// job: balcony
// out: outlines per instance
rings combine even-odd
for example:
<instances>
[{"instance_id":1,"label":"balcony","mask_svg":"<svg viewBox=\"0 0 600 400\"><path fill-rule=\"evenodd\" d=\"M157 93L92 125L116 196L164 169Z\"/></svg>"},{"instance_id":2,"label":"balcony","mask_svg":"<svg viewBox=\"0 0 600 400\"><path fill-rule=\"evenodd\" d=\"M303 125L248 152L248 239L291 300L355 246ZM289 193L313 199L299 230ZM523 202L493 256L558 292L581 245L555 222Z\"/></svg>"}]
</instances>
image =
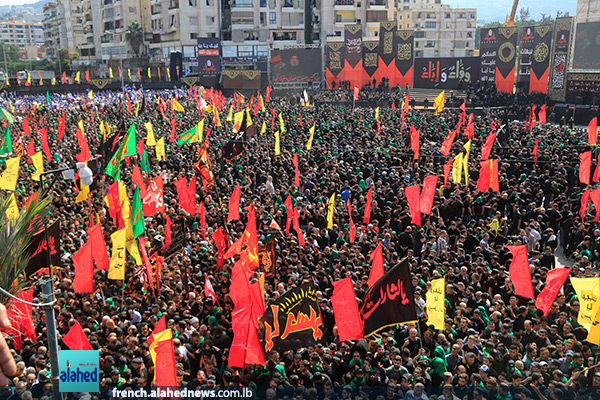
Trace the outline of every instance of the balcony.
<instances>
[{"instance_id":1,"label":"balcony","mask_svg":"<svg viewBox=\"0 0 600 400\"><path fill-rule=\"evenodd\" d=\"M231 6L233 8L253 8L253 1L251 0L233 0Z\"/></svg>"}]
</instances>

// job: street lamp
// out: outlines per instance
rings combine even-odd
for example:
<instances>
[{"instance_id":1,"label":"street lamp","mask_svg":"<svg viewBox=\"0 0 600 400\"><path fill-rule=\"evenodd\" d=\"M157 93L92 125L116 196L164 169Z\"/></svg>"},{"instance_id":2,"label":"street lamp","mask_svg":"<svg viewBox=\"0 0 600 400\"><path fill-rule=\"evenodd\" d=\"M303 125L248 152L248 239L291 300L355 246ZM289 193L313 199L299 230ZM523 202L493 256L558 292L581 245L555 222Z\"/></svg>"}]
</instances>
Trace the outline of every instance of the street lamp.
<instances>
[{"instance_id":1,"label":"street lamp","mask_svg":"<svg viewBox=\"0 0 600 400\"><path fill-rule=\"evenodd\" d=\"M45 312L46 326L46 332L52 372L51 376L51 380L53 387L53 400L63 400L62 394L59 390L59 373L58 344L55 315L54 317L54 303L53 270L49 245L46 252L47 256L47 262L50 273L50 277L43 282L42 291L43 302L48 305L43 307ZM51 189L61 175L66 179L74 179L75 175L75 170L71 167L64 167L58 169L47 171L40 174L39 187L40 198L43 198L46 193ZM76 167L79 172L80 180L83 185L90 186L93 182L93 171L84 163L77 163ZM54 177L44 193L43 187L44 179L46 175ZM49 242L48 232L45 222L43 224L45 238L47 245Z\"/></svg>"}]
</instances>

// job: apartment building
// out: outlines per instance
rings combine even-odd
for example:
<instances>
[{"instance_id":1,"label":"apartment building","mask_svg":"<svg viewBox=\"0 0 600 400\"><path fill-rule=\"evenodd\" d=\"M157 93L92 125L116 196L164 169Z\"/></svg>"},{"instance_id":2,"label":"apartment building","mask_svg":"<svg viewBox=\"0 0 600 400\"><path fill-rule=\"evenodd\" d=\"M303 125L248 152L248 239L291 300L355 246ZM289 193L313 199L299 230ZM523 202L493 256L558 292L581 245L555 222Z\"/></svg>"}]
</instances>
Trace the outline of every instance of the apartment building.
<instances>
[{"instance_id":1,"label":"apartment building","mask_svg":"<svg viewBox=\"0 0 600 400\"><path fill-rule=\"evenodd\" d=\"M321 15L322 15L321 30L321 36L326 37L342 37L345 25L352 24L358 24L362 25L364 38L371 38L379 36L380 22L393 21L396 17L396 8L394 0L322 0Z\"/></svg>"},{"instance_id":2,"label":"apartment building","mask_svg":"<svg viewBox=\"0 0 600 400\"><path fill-rule=\"evenodd\" d=\"M65 48L72 52L78 52L82 55L89 56L89 53L83 51L82 47L86 42L83 25L84 21L84 4L83 0L58 0L55 2L50 2L43 5L44 18L42 22L47 57L51 59L55 59L57 55L57 50L61 48Z\"/></svg>"},{"instance_id":3,"label":"apartment building","mask_svg":"<svg viewBox=\"0 0 600 400\"><path fill-rule=\"evenodd\" d=\"M410 0L401 0L403 5L397 16L398 29L415 29L415 57L454 57L473 56L475 47L475 35L477 15L477 8L452 8L446 4L441 4L441 0L420 0L420 4L410 3Z\"/></svg>"},{"instance_id":4,"label":"apartment building","mask_svg":"<svg viewBox=\"0 0 600 400\"><path fill-rule=\"evenodd\" d=\"M44 34L42 23L30 23L20 20L11 19L0 22L0 40L6 43L20 47L31 46L40 46L44 44Z\"/></svg>"},{"instance_id":5,"label":"apartment building","mask_svg":"<svg viewBox=\"0 0 600 400\"><path fill-rule=\"evenodd\" d=\"M148 53L147 42L150 37L145 35L151 33L150 8L150 0L93 0L100 3L100 32L102 32L100 39L100 49L96 48L96 57L105 61L134 58L137 55L144 55ZM132 49L126 38L127 29L132 22L136 22L141 28L144 34L144 43L137 49Z\"/></svg>"}]
</instances>

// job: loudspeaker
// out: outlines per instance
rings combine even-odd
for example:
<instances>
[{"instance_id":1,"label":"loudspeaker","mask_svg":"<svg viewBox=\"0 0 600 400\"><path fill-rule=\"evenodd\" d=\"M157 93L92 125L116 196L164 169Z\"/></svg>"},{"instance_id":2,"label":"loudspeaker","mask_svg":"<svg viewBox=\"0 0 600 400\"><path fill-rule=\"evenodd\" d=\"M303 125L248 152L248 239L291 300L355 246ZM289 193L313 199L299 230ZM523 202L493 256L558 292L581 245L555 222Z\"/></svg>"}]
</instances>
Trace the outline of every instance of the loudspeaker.
<instances>
[{"instance_id":1,"label":"loudspeaker","mask_svg":"<svg viewBox=\"0 0 600 400\"><path fill-rule=\"evenodd\" d=\"M172 52L170 55L170 70L171 80L179 81L183 73L182 66L183 57L181 52Z\"/></svg>"}]
</instances>

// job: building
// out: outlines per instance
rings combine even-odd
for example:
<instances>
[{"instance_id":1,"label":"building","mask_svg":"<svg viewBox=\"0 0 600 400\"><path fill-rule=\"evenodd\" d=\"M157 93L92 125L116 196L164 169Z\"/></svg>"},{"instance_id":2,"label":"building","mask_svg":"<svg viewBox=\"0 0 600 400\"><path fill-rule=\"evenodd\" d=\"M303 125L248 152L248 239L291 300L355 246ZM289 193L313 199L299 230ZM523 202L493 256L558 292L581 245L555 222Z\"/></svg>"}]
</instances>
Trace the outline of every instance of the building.
<instances>
[{"instance_id":1,"label":"building","mask_svg":"<svg viewBox=\"0 0 600 400\"><path fill-rule=\"evenodd\" d=\"M395 1L391 0L322 0L321 13L321 37L333 37L331 36L343 37L344 27L349 24L362 24L364 38L377 37L379 33L380 22L393 21L396 17L396 10Z\"/></svg>"},{"instance_id":2,"label":"building","mask_svg":"<svg viewBox=\"0 0 600 400\"><path fill-rule=\"evenodd\" d=\"M475 35L477 15L477 8L452 8L446 4L441 4L439 0L421 0L421 4L416 7L413 3L398 11L398 29L415 29L415 57L456 57L473 56L475 48Z\"/></svg>"},{"instance_id":3,"label":"building","mask_svg":"<svg viewBox=\"0 0 600 400\"><path fill-rule=\"evenodd\" d=\"M38 45L40 46L44 44L44 33L42 23L28 23L24 21L12 19L0 22L0 40L9 44L21 47Z\"/></svg>"},{"instance_id":4,"label":"building","mask_svg":"<svg viewBox=\"0 0 600 400\"><path fill-rule=\"evenodd\" d=\"M91 0L100 3L100 30L102 34L100 38L100 49L96 48L96 58L100 58L106 62L117 60L130 59L136 56L148 54L147 43L150 38L151 26L150 0ZM144 36L144 43L137 49L132 49L127 39L127 30L132 22L136 22L142 29Z\"/></svg>"},{"instance_id":5,"label":"building","mask_svg":"<svg viewBox=\"0 0 600 400\"><path fill-rule=\"evenodd\" d=\"M577 0L577 9L575 19L575 23L585 22L589 22L600 21L600 0Z\"/></svg>"},{"instance_id":6,"label":"building","mask_svg":"<svg viewBox=\"0 0 600 400\"><path fill-rule=\"evenodd\" d=\"M47 57L53 59L57 58L57 51L62 48L66 48L71 52L79 52L81 55L81 47L86 41L83 26L84 19L83 14L83 0L58 0L55 2L51 2L44 4L44 18L42 22L44 35L44 41L46 48Z\"/></svg>"},{"instance_id":7,"label":"building","mask_svg":"<svg viewBox=\"0 0 600 400\"><path fill-rule=\"evenodd\" d=\"M48 58L55 59L57 55L57 50L61 47L65 40L66 32L65 27L64 18L61 14L61 9L56 2L49 2L43 5L43 11L44 17L42 23L44 35L44 41L46 49L46 54Z\"/></svg>"}]
</instances>

